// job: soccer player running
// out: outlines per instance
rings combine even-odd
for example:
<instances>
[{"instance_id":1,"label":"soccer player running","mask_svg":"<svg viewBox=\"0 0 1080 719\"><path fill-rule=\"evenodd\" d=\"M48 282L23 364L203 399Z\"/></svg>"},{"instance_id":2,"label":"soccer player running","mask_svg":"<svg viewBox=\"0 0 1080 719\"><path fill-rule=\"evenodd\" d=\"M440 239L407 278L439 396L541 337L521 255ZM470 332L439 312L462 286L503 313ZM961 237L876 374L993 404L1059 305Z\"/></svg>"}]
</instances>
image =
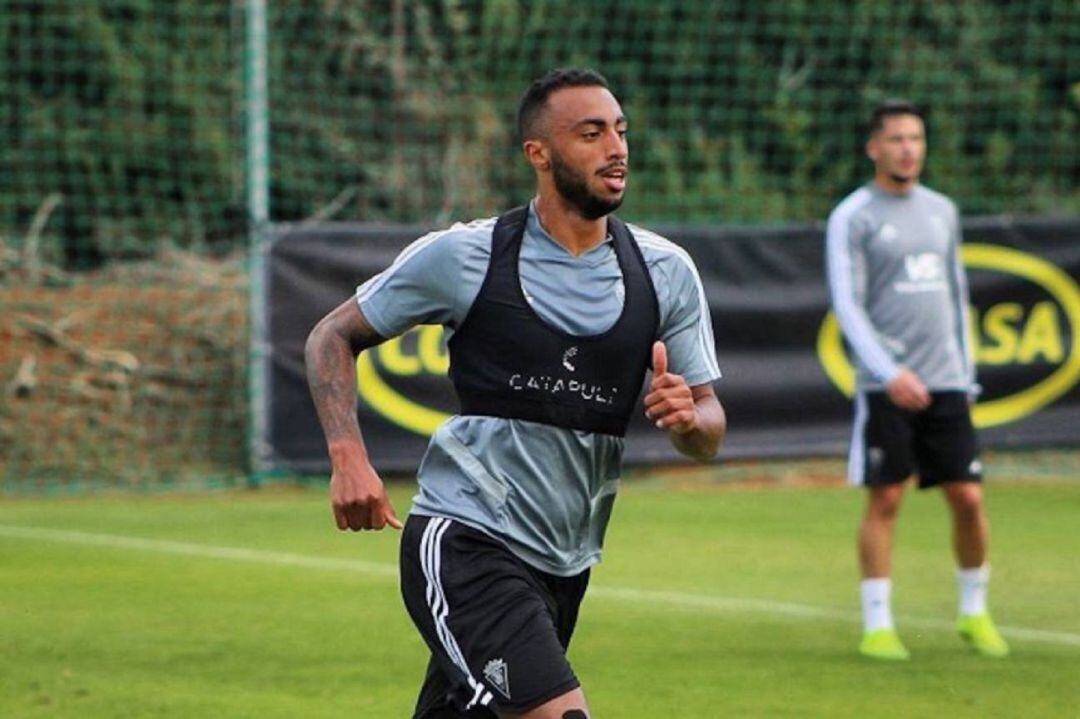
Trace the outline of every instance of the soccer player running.
<instances>
[{"instance_id":1,"label":"soccer player running","mask_svg":"<svg viewBox=\"0 0 1080 719\"><path fill-rule=\"evenodd\" d=\"M827 270L834 311L858 362L854 428L849 460L849 481L867 487L867 502L858 537L864 631L859 652L878 659L905 660L910 656L895 631L891 609L891 559L895 521L908 477L917 470L920 488L941 487L950 510L959 589L958 633L980 654L1005 657L1009 650L987 612L989 526L984 507L977 439L970 418L970 403L977 390L967 330L968 290L959 248L961 240L958 211L950 199L918 183L927 148L922 111L909 102L890 99L873 110L866 152L875 165L874 180L845 198L830 215L827 227Z\"/></svg>"},{"instance_id":2,"label":"soccer player running","mask_svg":"<svg viewBox=\"0 0 1080 719\"><path fill-rule=\"evenodd\" d=\"M432 654L414 717L524 717L530 719L586 719L587 700L565 656L592 566L597 563L619 480L625 431L650 364L653 372L643 411L683 455L704 461L716 454L727 422L711 383L720 377L704 291L690 257L676 245L645 229L624 224L611 214L622 203L629 177L626 117L603 77L590 69L554 70L532 84L519 102L518 121L524 156L537 174L533 201L496 218L475 221L422 237L315 327L306 345L307 376L332 462L331 502L338 529L362 530L403 527L365 450L355 412L356 355L420 323L441 323L452 330L450 375L462 409L435 431L419 470L419 490L404 528L400 553L401 588L406 608Z\"/></svg>"}]
</instances>

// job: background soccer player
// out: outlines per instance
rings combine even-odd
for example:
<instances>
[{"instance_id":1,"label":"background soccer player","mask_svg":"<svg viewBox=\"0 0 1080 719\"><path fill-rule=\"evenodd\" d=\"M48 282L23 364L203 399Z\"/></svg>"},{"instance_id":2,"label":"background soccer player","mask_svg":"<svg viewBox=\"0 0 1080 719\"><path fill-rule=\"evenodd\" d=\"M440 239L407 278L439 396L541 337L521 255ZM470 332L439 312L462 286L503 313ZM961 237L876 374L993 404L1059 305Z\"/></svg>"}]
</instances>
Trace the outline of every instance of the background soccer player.
<instances>
[{"instance_id":1,"label":"background soccer player","mask_svg":"<svg viewBox=\"0 0 1080 719\"><path fill-rule=\"evenodd\" d=\"M716 453L725 431L725 416L710 384L719 377L707 304L694 264L683 250L647 230L623 224L611 214L622 202L629 178L627 120L602 75L586 70L557 70L534 82L522 98L517 117L525 156L538 178L534 201L496 218L462 224L421 238L312 330L306 353L309 382L332 460L331 498L338 528L359 530L401 525L362 444L355 409L355 358L359 352L420 323L440 323L452 329L450 372L462 409L435 432L419 471L419 490L402 536L401 569L404 604L433 654L414 715L427 718L512 716L530 719L586 719L588 710L582 689L565 656L592 565L598 562L618 483L625 430L650 363L654 374L643 403L646 414L686 455L704 460Z\"/></svg>"},{"instance_id":2,"label":"background soccer player","mask_svg":"<svg viewBox=\"0 0 1080 719\"><path fill-rule=\"evenodd\" d=\"M860 652L880 659L906 659L910 656L895 631L891 610L891 557L895 522L908 476L917 470L920 488L940 486L951 510L960 595L958 632L983 655L1004 656L1009 651L986 610L988 525L984 508L977 440L970 418L970 399L976 392L972 354L967 335L968 286L959 256L960 230L957 208L947 197L918 184L927 148L923 115L917 107L905 101L885 101L873 111L866 151L875 166L874 180L845 198L830 215L827 230L827 270L834 311L859 362L853 437L849 461L849 480L867 487L868 499L858 537L864 629Z\"/></svg>"}]
</instances>

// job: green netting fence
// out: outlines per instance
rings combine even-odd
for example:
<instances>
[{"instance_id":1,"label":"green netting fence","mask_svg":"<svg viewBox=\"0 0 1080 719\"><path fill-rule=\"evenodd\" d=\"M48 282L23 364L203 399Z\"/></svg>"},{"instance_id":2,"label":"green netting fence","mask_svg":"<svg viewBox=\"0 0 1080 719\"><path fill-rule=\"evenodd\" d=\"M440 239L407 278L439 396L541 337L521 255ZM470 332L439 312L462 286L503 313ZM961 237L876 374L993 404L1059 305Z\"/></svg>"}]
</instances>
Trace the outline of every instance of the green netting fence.
<instances>
[{"instance_id":1,"label":"green netting fence","mask_svg":"<svg viewBox=\"0 0 1080 719\"><path fill-rule=\"evenodd\" d=\"M904 95L928 107L930 152L925 181L955 197L966 214L1080 215L1080 6L1074 0L845 2L756 1L330 0L316 2L167 0L0 0L0 481L5 489L106 484L147 487L193 480L240 481L247 475L249 248L260 227L259 197L268 197L268 221L444 222L492 213L528 197L532 181L512 138L515 101L529 80L554 66L590 65L607 74L630 119L634 184L622 214L633 221L713 224L817 221L868 173L861 149L866 112L881 98ZM267 116L252 117L252 70L265 55ZM265 9L265 46L252 42L252 10ZM265 155L249 131L262 118L270 123ZM268 174L253 174L268 157Z\"/></svg>"}]
</instances>

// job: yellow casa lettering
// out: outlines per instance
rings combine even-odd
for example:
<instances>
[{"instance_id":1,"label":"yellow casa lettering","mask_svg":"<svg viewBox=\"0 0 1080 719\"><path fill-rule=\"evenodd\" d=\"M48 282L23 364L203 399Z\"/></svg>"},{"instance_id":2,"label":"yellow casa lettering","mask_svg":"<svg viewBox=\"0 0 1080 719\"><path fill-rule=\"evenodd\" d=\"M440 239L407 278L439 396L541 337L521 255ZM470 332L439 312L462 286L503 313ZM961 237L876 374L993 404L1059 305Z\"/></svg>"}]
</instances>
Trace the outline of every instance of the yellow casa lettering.
<instances>
[{"instance_id":1,"label":"yellow casa lettering","mask_svg":"<svg viewBox=\"0 0 1080 719\"><path fill-rule=\"evenodd\" d=\"M377 353L380 361L384 368L391 374L399 376L411 376L421 373L421 362L418 356L412 356L404 354L402 343L403 335L389 340L377 348Z\"/></svg>"},{"instance_id":2,"label":"yellow casa lettering","mask_svg":"<svg viewBox=\"0 0 1080 719\"><path fill-rule=\"evenodd\" d=\"M1030 314L1025 318L1023 306L1019 303L1005 302L990 307L981 318L976 308L971 308L971 336L974 340L976 363L982 365L1032 364L1041 360L1051 364L1058 364L1063 360L1065 352L1058 310L1053 302L1045 301L1035 304Z\"/></svg>"},{"instance_id":3,"label":"yellow casa lettering","mask_svg":"<svg viewBox=\"0 0 1080 719\"><path fill-rule=\"evenodd\" d=\"M1034 307L1024 330L1018 352L1017 360L1022 364L1032 363L1039 357L1052 364L1060 363L1064 357L1063 336L1059 323L1059 315L1056 306L1050 302L1040 302Z\"/></svg>"},{"instance_id":4,"label":"yellow casa lettering","mask_svg":"<svg viewBox=\"0 0 1080 719\"><path fill-rule=\"evenodd\" d=\"M441 326L433 325L425 325L419 329L418 352L421 363L425 370L432 374L447 374L450 365L449 356L443 340L443 330Z\"/></svg>"},{"instance_id":5,"label":"yellow casa lettering","mask_svg":"<svg viewBox=\"0 0 1080 719\"><path fill-rule=\"evenodd\" d=\"M425 325L387 341L374 350L382 366L388 374L405 377L418 375L423 372L440 375L446 374L449 368L449 357L443 341L443 328L437 325ZM407 348L407 344L413 344L411 340L415 340L415 352L410 352Z\"/></svg>"}]
</instances>

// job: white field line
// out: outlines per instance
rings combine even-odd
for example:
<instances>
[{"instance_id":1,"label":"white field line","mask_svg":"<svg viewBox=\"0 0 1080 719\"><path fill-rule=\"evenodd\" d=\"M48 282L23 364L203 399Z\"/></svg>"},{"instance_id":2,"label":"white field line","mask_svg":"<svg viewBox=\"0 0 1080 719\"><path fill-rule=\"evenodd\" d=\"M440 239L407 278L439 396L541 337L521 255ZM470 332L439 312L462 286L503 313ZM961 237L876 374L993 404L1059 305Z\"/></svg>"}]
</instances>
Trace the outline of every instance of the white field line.
<instances>
[{"instance_id":1,"label":"white field line","mask_svg":"<svg viewBox=\"0 0 1080 719\"><path fill-rule=\"evenodd\" d=\"M392 577L398 576L398 568L392 565L356 560L325 558L306 555L241 548L206 545L174 541L149 539L127 536L23 526L0 525L0 536L17 539L41 540L88 546L138 550L187 556L202 557L281 566L295 566L314 569L337 570Z\"/></svg>"},{"instance_id":2,"label":"white field line","mask_svg":"<svg viewBox=\"0 0 1080 719\"><path fill-rule=\"evenodd\" d=\"M833 620L855 623L861 621L857 613L839 609L762 599L725 597L711 595L599 586L588 589L589 595L659 606L687 611L695 610L734 613L757 613L794 618ZM1044 630L998 625L1002 634L1017 639L1080 647L1080 634L1050 630ZM955 625L951 621L905 616L899 616L898 622L901 626L933 630L954 631Z\"/></svg>"},{"instance_id":3,"label":"white field line","mask_svg":"<svg viewBox=\"0 0 1080 719\"><path fill-rule=\"evenodd\" d=\"M86 546L136 550L195 557L203 557L269 565L352 572L383 577L396 577L399 571L395 565L358 560L326 558L300 554L243 548L218 546L108 534L0 524L0 536L12 539L39 540ZM839 609L761 599L728 597L680 592L648 590L626 587L592 586L588 593L590 597L645 605L651 607L711 613L754 613L791 618L829 620L858 623L859 613ZM999 626L1000 631L1011 638L1062 645L1080 647L1080 634L1058 631L1006 626ZM903 626L951 631L953 622L924 618L902 617Z\"/></svg>"}]
</instances>

